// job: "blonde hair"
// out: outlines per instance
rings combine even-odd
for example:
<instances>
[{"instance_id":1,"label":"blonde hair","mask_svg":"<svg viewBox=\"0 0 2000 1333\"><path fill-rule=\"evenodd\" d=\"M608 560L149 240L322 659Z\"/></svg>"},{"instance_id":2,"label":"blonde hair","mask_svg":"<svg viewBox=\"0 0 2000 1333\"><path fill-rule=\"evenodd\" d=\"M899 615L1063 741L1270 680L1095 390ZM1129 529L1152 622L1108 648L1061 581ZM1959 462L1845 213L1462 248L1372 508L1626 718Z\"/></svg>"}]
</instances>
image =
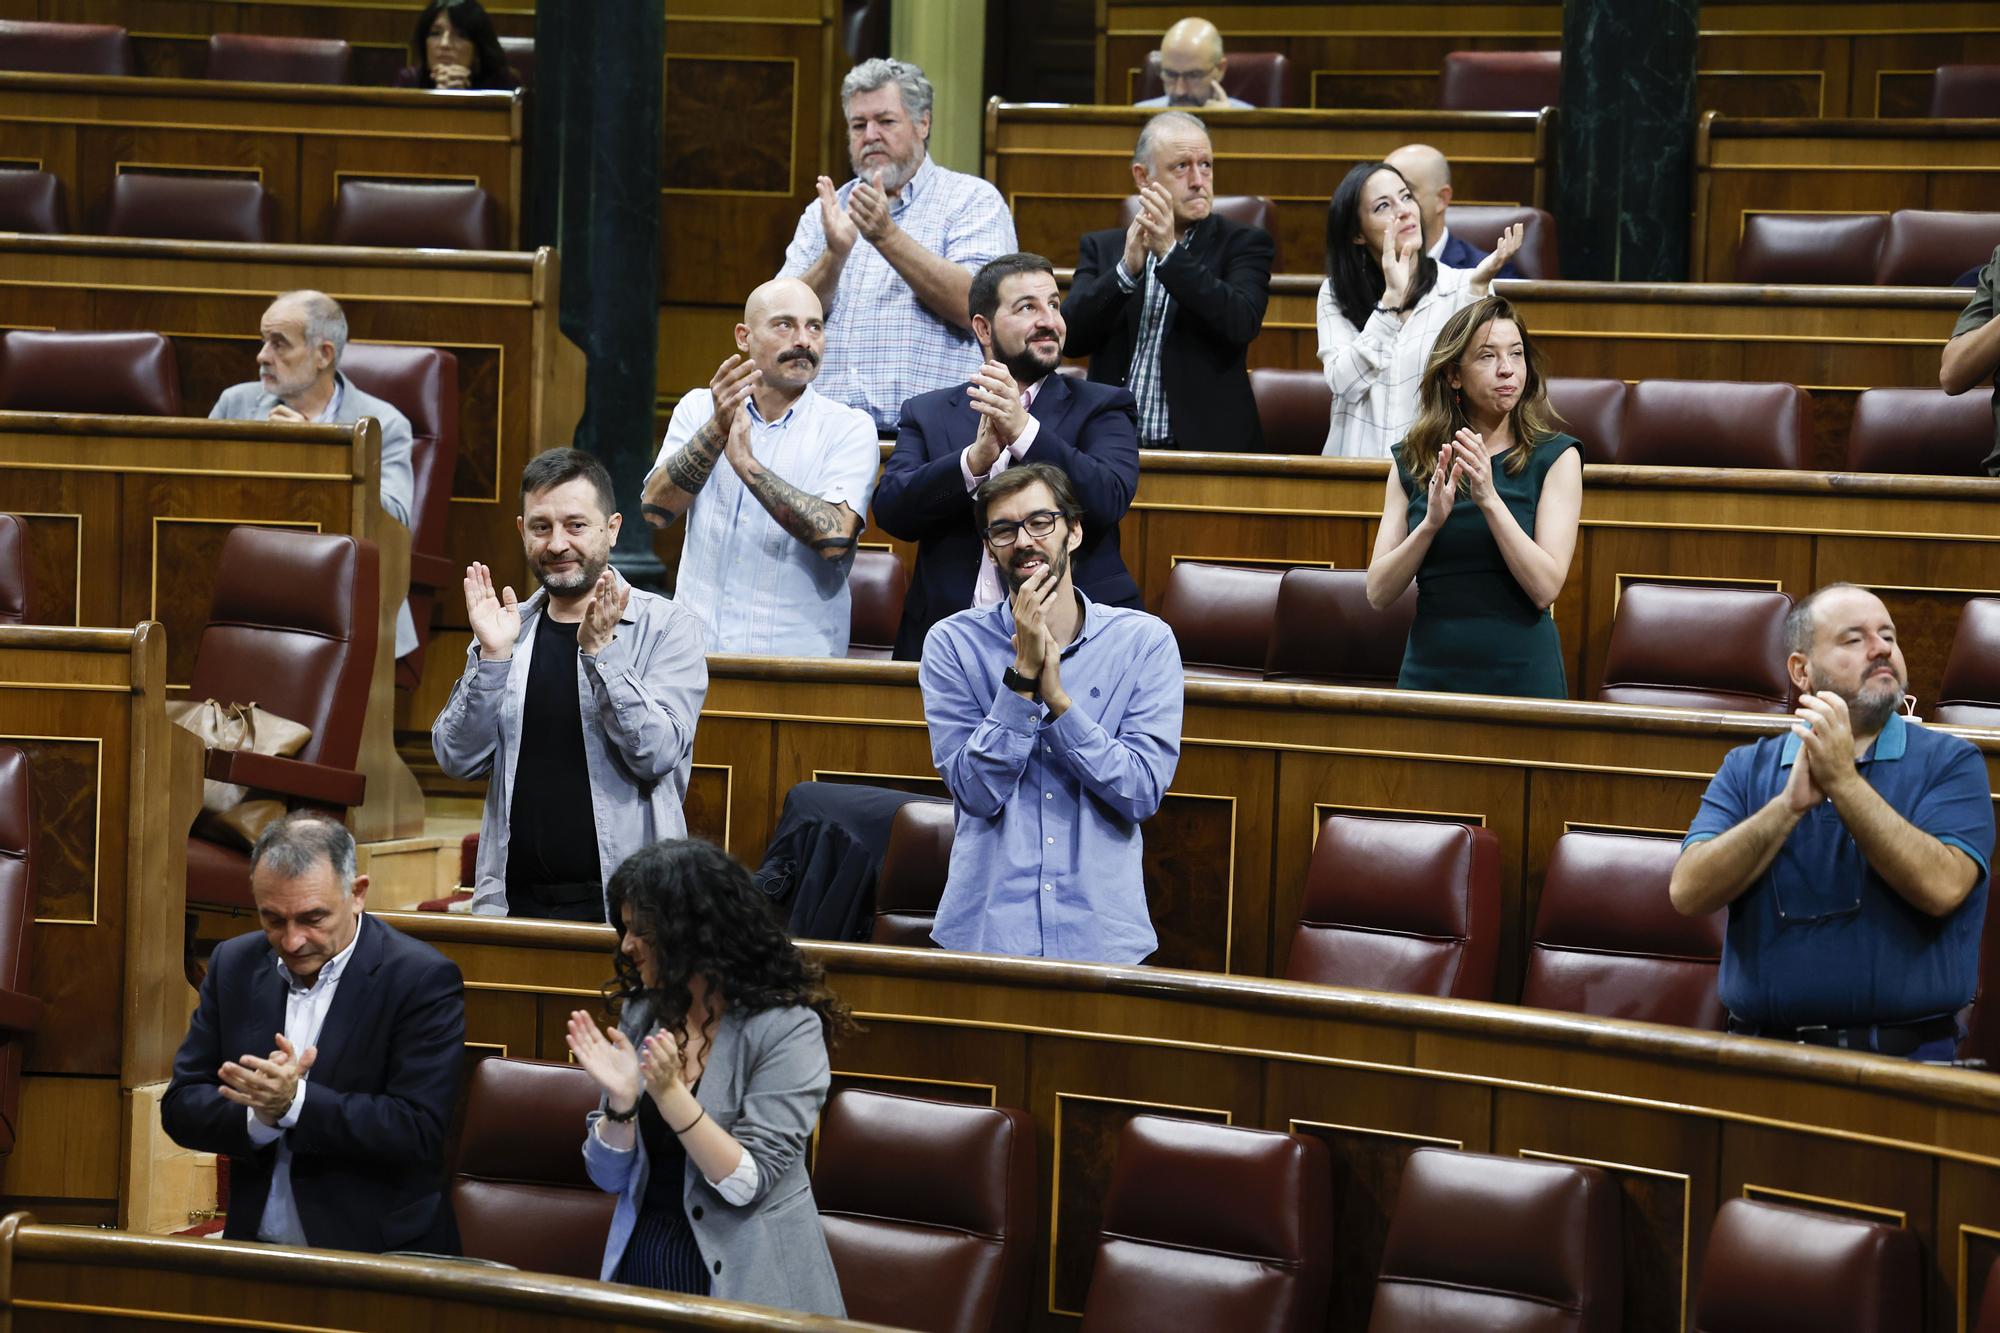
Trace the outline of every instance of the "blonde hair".
<instances>
[{"instance_id":1,"label":"blonde hair","mask_svg":"<svg viewBox=\"0 0 2000 1333\"><path fill-rule=\"evenodd\" d=\"M1443 445L1470 424L1458 393L1448 379L1475 345L1476 334L1494 320L1511 320L1520 332L1526 363L1526 384L1508 418L1515 441L1500 461L1510 475L1517 475L1525 468L1535 446L1556 434L1562 420L1548 401L1542 358L1524 323L1508 300L1491 294L1458 311L1445 324L1433 345L1419 388L1419 411L1406 438L1397 446L1399 459L1414 482L1427 485Z\"/></svg>"}]
</instances>

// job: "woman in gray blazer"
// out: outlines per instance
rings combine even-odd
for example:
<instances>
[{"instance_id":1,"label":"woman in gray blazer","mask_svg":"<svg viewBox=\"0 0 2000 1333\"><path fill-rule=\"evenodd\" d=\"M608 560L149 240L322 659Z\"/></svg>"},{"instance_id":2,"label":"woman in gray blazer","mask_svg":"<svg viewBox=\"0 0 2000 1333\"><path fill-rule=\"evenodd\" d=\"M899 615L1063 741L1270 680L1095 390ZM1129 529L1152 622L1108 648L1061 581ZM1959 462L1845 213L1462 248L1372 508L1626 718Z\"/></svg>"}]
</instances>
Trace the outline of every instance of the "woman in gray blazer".
<instances>
[{"instance_id":1,"label":"woman in gray blazer","mask_svg":"<svg viewBox=\"0 0 2000 1333\"><path fill-rule=\"evenodd\" d=\"M571 1015L567 1036L571 1052L603 1089L603 1103L589 1118L583 1154L593 1182L618 1195L600 1278L832 1316L846 1313L805 1170L804 1151L829 1088L828 1040L853 1028L845 1006L825 988L820 971L787 938L746 870L724 852L700 840L664 840L631 855L608 884L610 915L621 939L615 961L619 1026L602 1030L581 1010Z\"/></svg>"}]
</instances>

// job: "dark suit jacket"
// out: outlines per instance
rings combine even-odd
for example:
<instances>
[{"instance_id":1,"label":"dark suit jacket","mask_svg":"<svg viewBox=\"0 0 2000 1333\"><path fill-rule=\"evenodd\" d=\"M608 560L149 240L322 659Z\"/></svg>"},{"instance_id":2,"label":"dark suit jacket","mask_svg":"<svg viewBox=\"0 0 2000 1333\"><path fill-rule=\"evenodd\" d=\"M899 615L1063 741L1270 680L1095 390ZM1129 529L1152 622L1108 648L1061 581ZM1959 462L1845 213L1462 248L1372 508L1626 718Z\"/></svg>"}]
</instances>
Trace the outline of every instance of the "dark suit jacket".
<instances>
[{"instance_id":1,"label":"dark suit jacket","mask_svg":"<svg viewBox=\"0 0 2000 1333\"><path fill-rule=\"evenodd\" d=\"M1467 270L1473 270L1492 253L1481 249L1455 234L1450 234L1438 259L1439 263L1449 267ZM1523 277L1511 259L1495 275L1501 278L1519 278Z\"/></svg>"},{"instance_id":2,"label":"dark suit jacket","mask_svg":"<svg viewBox=\"0 0 2000 1333\"><path fill-rule=\"evenodd\" d=\"M463 990L459 967L436 950L370 917L362 927L322 1027L300 1117L289 1133L292 1195L307 1238L313 1246L373 1252L406 1249L455 1254L459 1245L452 1214L441 1193L444 1141L455 1098L464 1039ZM286 986L275 954L260 932L227 940L215 950L161 1110L164 1128L183 1147L229 1155L231 1167L225 1238L256 1240L278 1146L254 1147L248 1134L246 1108L220 1097L217 1070L227 1060L269 1054L286 1017Z\"/></svg>"},{"instance_id":3,"label":"dark suit jacket","mask_svg":"<svg viewBox=\"0 0 2000 1333\"><path fill-rule=\"evenodd\" d=\"M1213 215L1199 225L1185 246L1178 246L1154 268L1172 298L1160 347L1161 367L1172 431L1178 448L1261 453L1263 436L1247 374L1245 351L1259 331L1268 300L1273 245L1265 231ZM1124 249L1125 230L1115 229L1085 234L1064 314L1067 324L1066 355L1090 358L1089 375L1092 382L1128 386L1141 313L1143 286L1128 294L1118 283L1116 269Z\"/></svg>"},{"instance_id":4,"label":"dark suit jacket","mask_svg":"<svg viewBox=\"0 0 2000 1333\"><path fill-rule=\"evenodd\" d=\"M925 635L934 622L971 606L983 544L975 529L972 497L966 492L959 456L974 439L979 420L962 385L916 396L903 403L897 441L878 481L873 500L874 524L892 536L919 544L894 651L896 659L919 659ZM1095 601L1118 606L1139 606L1139 591L1120 554L1117 524L1133 499L1139 479L1135 405L1128 391L1055 373L1044 379L1029 411L1041 424L1025 462L1054 464L1067 474L1083 509L1083 542L1072 557L1073 582Z\"/></svg>"}]
</instances>

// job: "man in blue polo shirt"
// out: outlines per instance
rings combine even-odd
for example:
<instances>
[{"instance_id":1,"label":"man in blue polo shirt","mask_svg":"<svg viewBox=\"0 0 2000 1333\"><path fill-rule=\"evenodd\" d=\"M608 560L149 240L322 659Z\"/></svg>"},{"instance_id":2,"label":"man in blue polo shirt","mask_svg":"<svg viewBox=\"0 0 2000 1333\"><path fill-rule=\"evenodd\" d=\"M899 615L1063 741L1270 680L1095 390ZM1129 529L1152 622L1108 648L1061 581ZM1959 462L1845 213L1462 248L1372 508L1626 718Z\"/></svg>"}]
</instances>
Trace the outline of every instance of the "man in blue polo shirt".
<instances>
[{"instance_id":1,"label":"man in blue polo shirt","mask_svg":"<svg viewBox=\"0 0 2000 1333\"><path fill-rule=\"evenodd\" d=\"M1727 754L1687 834L1669 889L1676 909L1691 916L1730 907L1719 986L1733 1032L1931 1060L1951 1060L1961 1034L1956 1016L1974 997L1995 827L1993 806L1982 755L1972 744L1908 720L1899 712L1907 676L1891 617L1878 597L1852 584L1830 584L1799 603L1787 619L1788 673L1801 698L1792 729Z\"/></svg>"}]
</instances>

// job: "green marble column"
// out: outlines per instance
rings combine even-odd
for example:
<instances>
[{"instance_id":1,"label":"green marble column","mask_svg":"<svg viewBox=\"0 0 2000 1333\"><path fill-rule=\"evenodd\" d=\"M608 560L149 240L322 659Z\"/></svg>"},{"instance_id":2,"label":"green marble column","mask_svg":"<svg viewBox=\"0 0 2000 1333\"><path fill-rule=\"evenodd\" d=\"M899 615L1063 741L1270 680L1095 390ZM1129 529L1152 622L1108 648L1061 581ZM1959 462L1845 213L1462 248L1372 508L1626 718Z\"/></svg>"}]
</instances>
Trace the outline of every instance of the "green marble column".
<instances>
[{"instance_id":1,"label":"green marble column","mask_svg":"<svg viewBox=\"0 0 2000 1333\"><path fill-rule=\"evenodd\" d=\"M1559 122L1555 204L1563 276L1573 280L1683 281L1688 277L1689 218L1692 205L1698 0L1564 0L1562 103Z\"/></svg>"}]
</instances>

